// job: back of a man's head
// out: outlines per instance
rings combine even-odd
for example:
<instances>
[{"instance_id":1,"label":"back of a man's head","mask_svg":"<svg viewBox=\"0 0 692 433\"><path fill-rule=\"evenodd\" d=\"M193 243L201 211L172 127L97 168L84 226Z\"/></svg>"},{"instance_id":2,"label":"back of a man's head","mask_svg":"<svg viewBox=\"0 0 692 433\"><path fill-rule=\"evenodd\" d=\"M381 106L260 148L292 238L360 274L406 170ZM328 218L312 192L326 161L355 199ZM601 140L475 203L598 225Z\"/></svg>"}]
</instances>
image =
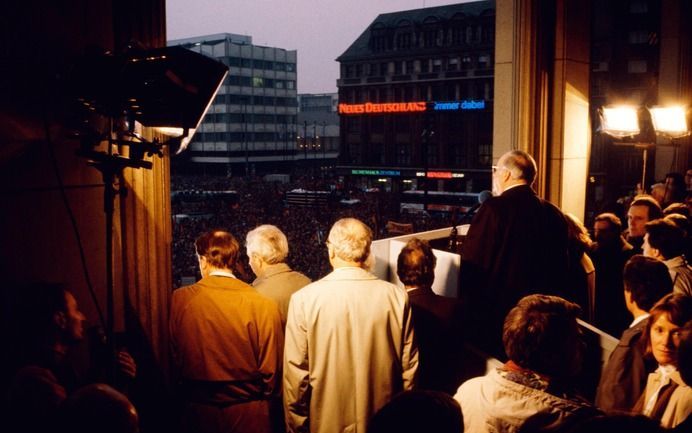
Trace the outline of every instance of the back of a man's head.
<instances>
[{"instance_id":1,"label":"back of a man's head","mask_svg":"<svg viewBox=\"0 0 692 433\"><path fill-rule=\"evenodd\" d=\"M578 305L556 296L540 295L530 295L521 299L513 309L507 314L503 329L503 340L505 351L510 360L523 368L554 377L568 377L575 374L582 355L581 351L578 326L576 320L581 311Z\"/></svg>"},{"instance_id":2,"label":"back of a man's head","mask_svg":"<svg viewBox=\"0 0 692 433\"><path fill-rule=\"evenodd\" d=\"M256 255L268 264L275 264L284 262L288 254L289 250L288 241L284 233L277 227L273 225L261 225L250 231L246 237L246 247L248 256Z\"/></svg>"},{"instance_id":3,"label":"back of a man's head","mask_svg":"<svg viewBox=\"0 0 692 433\"><path fill-rule=\"evenodd\" d=\"M639 309L649 311L653 305L665 295L672 292L673 288L672 283L668 269L663 262L656 259L639 255L635 255L629 259L624 268L623 277L624 289L630 293L632 301L634 301Z\"/></svg>"},{"instance_id":4,"label":"back of a man's head","mask_svg":"<svg viewBox=\"0 0 692 433\"><path fill-rule=\"evenodd\" d=\"M397 260L397 275L403 284L410 287L431 287L434 280L434 274L436 262L436 258L431 248L427 242L413 237L402 249Z\"/></svg>"},{"instance_id":5,"label":"back of a man's head","mask_svg":"<svg viewBox=\"0 0 692 433\"><path fill-rule=\"evenodd\" d=\"M535 179L537 171L537 167L535 161L532 156L525 152L520 150L513 150L502 155L498 161L498 165L508 170L511 174L511 178L515 180L522 180L531 185Z\"/></svg>"},{"instance_id":6,"label":"back of a man's head","mask_svg":"<svg viewBox=\"0 0 692 433\"><path fill-rule=\"evenodd\" d=\"M685 251L685 233L672 221L663 218L648 222L645 226L646 233L648 234L648 242L651 247L657 249L662 257L666 260L682 255Z\"/></svg>"},{"instance_id":7,"label":"back of a man's head","mask_svg":"<svg viewBox=\"0 0 692 433\"><path fill-rule=\"evenodd\" d=\"M198 237L195 243L196 252L200 257L204 257L209 265L217 269L233 269L238 258L239 250L239 244L232 234L221 230L214 230L205 233Z\"/></svg>"},{"instance_id":8,"label":"back of a man's head","mask_svg":"<svg viewBox=\"0 0 692 433\"><path fill-rule=\"evenodd\" d=\"M328 246L335 256L344 261L354 263L365 264L370 254L370 248L372 240L372 232L370 228L362 222L354 218L343 218L334 223L328 235Z\"/></svg>"}]
</instances>

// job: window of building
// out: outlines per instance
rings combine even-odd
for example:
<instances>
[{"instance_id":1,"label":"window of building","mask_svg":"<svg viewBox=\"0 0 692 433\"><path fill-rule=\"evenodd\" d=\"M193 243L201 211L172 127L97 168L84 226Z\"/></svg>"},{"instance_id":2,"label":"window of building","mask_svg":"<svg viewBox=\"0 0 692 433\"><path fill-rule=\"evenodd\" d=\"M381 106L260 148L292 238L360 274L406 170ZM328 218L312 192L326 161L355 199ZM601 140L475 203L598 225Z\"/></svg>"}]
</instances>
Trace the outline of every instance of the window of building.
<instances>
[{"instance_id":1,"label":"window of building","mask_svg":"<svg viewBox=\"0 0 692 433\"><path fill-rule=\"evenodd\" d=\"M396 147L396 165L407 166L411 164L411 143L398 143Z\"/></svg>"},{"instance_id":2,"label":"window of building","mask_svg":"<svg viewBox=\"0 0 692 433\"><path fill-rule=\"evenodd\" d=\"M242 58L241 61L241 67L246 68L251 68L252 66L252 59Z\"/></svg>"},{"instance_id":3,"label":"window of building","mask_svg":"<svg viewBox=\"0 0 692 433\"><path fill-rule=\"evenodd\" d=\"M253 83L252 81L253 87L264 87L264 79L261 77L253 77Z\"/></svg>"},{"instance_id":4,"label":"window of building","mask_svg":"<svg viewBox=\"0 0 692 433\"><path fill-rule=\"evenodd\" d=\"M387 62L384 62L380 63L380 76L384 76L388 75L389 71L389 63Z\"/></svg>"},{"instance_id":5,"label":"window of building","mask_svg":"<svg viewBox=\"0 0 692 433\"><path fill-rule=\"evenodd\" d=\"M295 81L291 80L287 80L286 83L286 88L291 90L295 89Z\"/></svg>"},{"instance_id":6,"label":"window of building","mask_svg":"<svg viewBox=\"0 0 692 433\"><path fill-rule=\"evenodd\" d=\"M431 60L429 59L424 59L420 61L421 63L421 72L424 73L429 73L431 70Z\"/></svg>"},{"instance_id":7,"label":"window of building","mask_svg":"<svg viewBox=\"0 0 692 433\"><path fill-rule=\"evenodd\" d=\"M480 144L478 147L478 163L485 166L491 164L492 158L492 144Z\"/></svg>"},{"instance_id":8,"label":"window of building","mask_svg":"<svg viewBox=\"0 0 692 433\"><path fill-rule=\"evenodd\" d=\"M647 71L647 64L646 60L629 60L627 64L627 69L628 73L646 73Z\"/></svg>"},{"instance_id":9,"label":"window of building","mask_svg":"<svg viewBox=\"0 0 692 433\"><path fill-rule=\"evenodd\" d=\"M394 64L394 74L397 75L398 75L402 74L404 62L402 61L395 61Z\"/></svg>"},{"instance_id":10,"label":"window of building","mask_svg":"<svg viewBox=\"0 0 692 433\"><path fill-rule=\"evenodd\" d=\"M396 36L396 49L403 50L410 49L412 45L412 39L410 31L406 30L407 31L400 31Z\"/></svg>"},{"instance_id":11,"label":"window of building","mask_svg":"<svg viewBox=\"0 0 692 433\"><path fill-rule=\"evenodd\" d=\"M284 83L286 83L282 80L277 80L275 81L275 85L274 87L278 89L283 89L284 87Z\"/></svg>"},{"instance_id":12,"label":"window of building","mask_svg":"<svg viewBox=\"0 0 692 433\"><path fill-rule=\"evenodd\" d=\"M436 166L438 163L438 146L436 142L429 142L427 146L427 160L429 165L432 166Z\"/></svg>"},{"instance_id":13,"label":"window of building","mask_svg":"<svg viewBox=\"0 0 692 433\"><path fill-rule=\"evenodd\" d=\"M461 62L462 69L470 69L472 66L472 60L470 56L468 55L466 55L462 57Z\"/></svg>"},{"instance_id":14,"label":"window of building","mask_svg":"<svg viewBox=\"0 0 692 433\"><path fill-rule=\"evenodd\" d=\"M648 2L645 0L631 0L629 6L629 12L633 14L643 14L648 12Z\"/></svg>"},{"instance_id":15,"label":"window of building","mask_svg":"<svg viewBox=\"0 0 692 433\"><path fill-rule=\"evenodd\" d=\"M459 58L457 57L452 57L448 59L447 68L447 70L451 71L455 71L459 70Z\"/></svg>"},{"instance_id":16,"label":"window of building","mask_svg":"<svg viewBox=\"0 0 692 433\"><path fill-rule=\"evenodd\" d=\"M296 64L294 63L286 63L285 66L285 70L288 72L295 72L296 70Z\"/></svg>"},{"instance_id":17,"label":"window of building","mask_svg":"<svg viewBox=\"0 0 692 433\"><path fill-rule=\"evenodd\" d=\"M487 54L483 54L478 56L478 67L481 68L485 69L490 68L491 64L490 60L490 56Z\"/></svg>"},{"instance_id":18,"label":"window of building","mask_svg":"<svg viewBox=\"0 0 692 433\"><path fill-rule=\"evenodd\" d=\"M412 60L408 60L406 61L405 62L405 73L410 74L414 73L414 61Z\"/></svg>"},{"instance_id":19,"label":"window of building","mask_svg":"<svg viewBox=\"0 0 692 433\"><path fill-rule=\"evenodd\" d=\"M637 30L639 31L630 31L628 35L628 42L631 44L645 44L648 42L649 38L649 34L647 31L641 30Z\"/></svg>"},{"instance_id":20,"label":"window of building","mask_svg":"<svg viewBox=\"0 0 692 433\"><path fill-rule=\"evenodd\" d=\"M442 59L433 59L432 62L432 71L435 72L440 72L442 68Z\"/></svg>"}]
</instances>

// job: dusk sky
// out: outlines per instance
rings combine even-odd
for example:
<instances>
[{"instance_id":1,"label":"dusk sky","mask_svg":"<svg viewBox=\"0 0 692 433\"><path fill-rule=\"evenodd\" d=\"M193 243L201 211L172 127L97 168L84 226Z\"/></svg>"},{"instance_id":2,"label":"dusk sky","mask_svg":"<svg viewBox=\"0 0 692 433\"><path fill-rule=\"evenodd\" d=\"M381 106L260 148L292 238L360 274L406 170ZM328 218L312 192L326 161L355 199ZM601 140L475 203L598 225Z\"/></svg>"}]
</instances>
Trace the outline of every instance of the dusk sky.
<instances>
[{"instance_id":1,"label":"dusk sky","mask_svg":"<svg viewBox=\"0 0 692 433\"><path fill-rule=\"evenodd\" d=\"M298 92L303 93L319 93L336 92L336 82L339 72L338 63L334 60L362 33L378 14L382 13L459 3L465 1L443 0L166 0L167 36L168 40L219 33L231 33L251 35L254 44L298 50Z\"/></svg>"}]
</instances>

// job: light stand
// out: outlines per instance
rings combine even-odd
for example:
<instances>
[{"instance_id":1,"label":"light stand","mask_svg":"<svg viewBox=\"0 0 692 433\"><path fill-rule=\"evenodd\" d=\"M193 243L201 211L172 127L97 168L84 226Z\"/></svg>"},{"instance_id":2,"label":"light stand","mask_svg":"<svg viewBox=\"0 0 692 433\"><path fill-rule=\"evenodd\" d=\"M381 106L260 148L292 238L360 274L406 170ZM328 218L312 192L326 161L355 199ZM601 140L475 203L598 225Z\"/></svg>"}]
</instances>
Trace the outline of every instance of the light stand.
<instances>
[{"instance_id":1,"label":"light stand","mask_svg":"<svg viewBox=\"0 0 692 433\"><path fill-rule=\"evenodd\" d=\"M687 126L687 109L681 106L663 107L654 107L646 109L630 106L618 106L616 107L602 107L599 111L601 123L601 131L616 138L645 136L650 141L638 142L616 142L615 145L626 146L631 146L642 149L642 171L641 188L646 192L646 169L648 153L648 149L656 145L656 135L661 135L670 139L673 145L673 139L689 135L690 131ZM644 128L640 128L640 123L644 124ZM648 111L650 116L643 115Z\"/></svg>"},{"instance_id":2,"label":"light stand","mask_svg":"<svg viewBox=\"0 0 692 433\"><path fill-rule=\"evenodd\" d=\"M74 134L82 140L76 155L86 158L89 164L101 173L104 183L106 286L107 319L105 331L109 356L108 373L112 384L117 383L117 347L115 339L115 298L113 252L113 225L116 197L124 197L126 193L123 180L124 168L152 169L154 156L163 157L163 145L183 151L209 108L227 73L227 67L214 60L180 47L148 50L131 49L123 55L116 56L109 54L84 58L76 64L71 81L72 92L77 103L75 113L78 126ZM166 141L148 140L138 133L138 125L158 128L163 136L168 136ZM104 142L106 149L100 151Z\"/></svg>"}]
</instances>

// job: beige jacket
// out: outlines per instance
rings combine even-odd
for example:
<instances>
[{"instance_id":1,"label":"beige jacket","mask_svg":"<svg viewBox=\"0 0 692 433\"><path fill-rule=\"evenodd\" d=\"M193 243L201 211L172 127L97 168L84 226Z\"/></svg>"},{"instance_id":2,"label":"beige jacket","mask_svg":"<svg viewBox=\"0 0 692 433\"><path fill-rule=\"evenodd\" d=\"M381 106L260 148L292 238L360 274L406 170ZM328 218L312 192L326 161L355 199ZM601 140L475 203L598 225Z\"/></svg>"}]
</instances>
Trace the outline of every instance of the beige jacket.
<instances>
[{"instance_id":1,"label":"beige jacket","mask_svg":"<svg viewBox=\"0 0 692 433\"><path fill-rule=\"evenodd\" d=\"M288 308L290 299L293 293L311 282L309 278L301 273L294 271L285 263L279 263L272 265L268 265L265 271L253 281L252 285L259 293L272 299L277 303L281 314L282 325L285 327Z\"/></svg>"},{"instance_id":2,"label":"beige jacket","mask_svg":"<svg viewBox=\"0 0 692 433\"><path fill-rule=\"evenodd\" d=\"M661 426L667 428L673 428L685 420L692 412L692 388L683 382L679 372L677 370L669 376L664 378L658 370L656 372L649 374L646 387L644 393L644 398L642 402L644 407L647 401L652 397L654 392L662 385L666 385L674 381L677 386L671 395L660 419Z\"/></svg>"},{"instance_id":3,"label":"beige jacket","mask_svg":"<svg viewBox=\"0 0 692 433\"><path fill-rule=\"evenodd\" d=\"M414 339L408 296L403 289L381 280L363 269L349 267L337 269L322 279L305 287L292 295L289 307L284 358L284 405L289 432L335 433L340 432L366 432L368 422L372 415L399 391L412 389L417 375L418 354Z\"/></svg>"}]
</instances>

